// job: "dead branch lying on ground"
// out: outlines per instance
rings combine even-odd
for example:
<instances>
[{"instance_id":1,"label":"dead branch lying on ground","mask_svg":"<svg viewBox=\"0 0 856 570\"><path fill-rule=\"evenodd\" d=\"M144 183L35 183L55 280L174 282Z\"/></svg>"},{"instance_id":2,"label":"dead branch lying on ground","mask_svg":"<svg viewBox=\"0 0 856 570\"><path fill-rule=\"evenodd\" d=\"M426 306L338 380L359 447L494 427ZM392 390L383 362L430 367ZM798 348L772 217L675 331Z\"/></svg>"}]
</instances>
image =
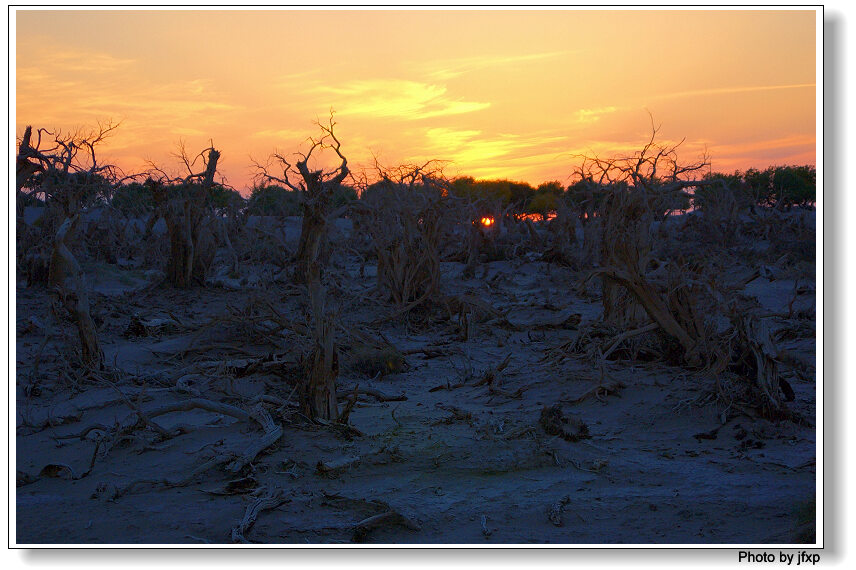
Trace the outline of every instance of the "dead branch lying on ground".
<instances>
[{"instance_id":1,"label":"dead branch lying on ground","mask_svg":"<svg viewBox=\"0 0 856 570\"><path fill-rule=\"evenodd\" d=\"M624 383L610 376L606 370L605 359L605 355L601 357L600 368L600 376L597 384L593 386L576 398L568 399L561 399L560 402L571 403L579 403L592 396L599 401L604 402L601 396L606 396L611 394L618 396L621 389L627 387Z\"/></svg>"},{"instance_id":2,"label":"dead branch lying on ground","mask_svg":"<svg viewBox=\"0 0 856 570\"><path fill-rule=\"evenodd\" d=\"M361 460L361 456L355 456L351 457L347 457L326 461L318 460L316 467L316 473L328 477L334 478L339 476L342 472L351 468L359 466Z\"/></svg>"},{"instance_id":3,"label":"dead branch lying on ground","mask_svg":"<svg viewBox=\"0 0 856 570\"><path fill-rule=\"evenodd\" d=\"M367 518L360 521L354 525L352 542L363 542L367 539L370 532L375 529L385 525L400 525L412 531L417 531L421 530L421 526L417 521L394 510L391 509L382 513Z\"/></svg>"},{"instance_id":4,"label":"dead branch lying on ground","mask_svg":"<svg viewBox=\"0 0 856 570\"><path fill-rule=\"evenodd\" d=\"M401 508L394 508L384 501L378 500L355 499L343 496L337 493L323 492L325 500L320 504L339 509L354 510L369 515L348 528L353 531L352 542L364 542L371 531L385 525L402 526L412 531L421 531L421 524L415 515Z\"/></svg>"},{"instance_id":5,"label":"dead branch lying on ground","mask_svg":"<svg viewBox=\"0 0 856 570\"><path fill-rule=\"evenodd\" d=\"M521 397L525 387L520 387L513 392L507 391L501 387L501 374L507 367L510 362L512 355L509 353L500 363L484 372L483 376L472 386L476 387L487 384L490 395L497 395L515 399Z\"/></svg>"},{"instance_id":6,"label":"dead branch lying on ground","mask_svg":"<svg viewBox=\"0 0 856 570\"><path fill-rule=\"evenodd\" d=\"M254 421L262 428L263 433L261 437L208 462L194 470L188 476L178 479L159 479L134 481L122 488L106 485L104 492L111 500L143 488L184 486L190 483L200 474L216 466L223 466L228 472L237 472L253 461L261 453L279 440L283 432L282 427L274 422L260 402L248 411L233 405L200 398L193 398L163 405L153 409L144 410L139 402L134 402L115 384L102 377L103 381L117 391L128 406L133 410L132 414L112 427L96 424L87 427L75 435L82 439L94 430L103 431L107 438L114 440L122 436L129 434L142 427L148 428L155 432L164 440L192 431L192 427L180 424L170 429L163 428L154 419L162 415L199 409L232 417L240 421Z\"/></svg>"},{"instance_id":7,"label":"dead branch lying on ground","mask_svg":"<svg viewBox=\"0 0 856 570\"><path fill-rule=\"evenodd\" d=\"M106 481L99 482L91 498L109 501L114 501L126 495L149 491L161 488L165 489L182 487L192 484L197 478L227 461L222 458L213 458L205 461L193 469L185 476L175 479L164 478L160 479L143 479L133 481L121 487L113 483Z\"/></svg>"},{"instance_id":8,"label":"dead branch lying on ground","mask_svg":"<svg viewBox=\"0 0 856 570\"><path fill-rule=\"evenodd\" d=\"M275 509L284 503L291 501L285 495L283 489L275 489L255 498L247 507L240 523L231 530L231 539L233 543L249 543L250 541L244 536L253 526L258 516L262 511Z\"/></svg>"},{"instance_id":9,"label":"dead branch lying on ground","mask_svg":"<svg viewBox=\"0 0 856 570\"><path fill-rule=\"evenodd\" d=\"M610 354L623 342L631 338L656 330L660 326L656 323L652 323L640 328L622 333L616 337L612 344L602 355L602 359L607 359Z\"/></svg>"},{"instance_id":10,"label":"dead branch lying on ground","mask_svg":"<svg viewBox=\"0 0 856 570\"><path fill-rule=\"evenodd\" d=\"M337 392L337 398L344 398L355 393L357 397L363 395L370 396L380 402L405 401L408 399L405 394L391 395L386 394L378 390L370 388L360 388L359 386L354 390L345 390Z\"/></svg>"},{"instance_id":11,"label":"dead branch lying on ground","mask_svg":"<svg viewBox=\"0 0 856 570\"><path fill-rule=\"evenodd\" d=\"M567 441L576 442L582 439L590 438L589 430L587 424L578 418L565 416L559 403L549 407L545 406L542 410L539 419L539 423L547 434L561 437Z\"/></svg>"}]
</instances>

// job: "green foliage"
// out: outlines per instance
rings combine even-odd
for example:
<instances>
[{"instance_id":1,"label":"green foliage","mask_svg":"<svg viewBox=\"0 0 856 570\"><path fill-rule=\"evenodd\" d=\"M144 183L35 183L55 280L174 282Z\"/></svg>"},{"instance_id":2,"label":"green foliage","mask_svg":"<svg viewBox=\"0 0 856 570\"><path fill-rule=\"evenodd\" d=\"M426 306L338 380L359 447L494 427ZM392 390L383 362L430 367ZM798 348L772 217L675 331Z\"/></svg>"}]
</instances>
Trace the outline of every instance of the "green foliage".
<instances>
[{"instance_id":1,"label":"green foliage","mask_svg":"<svg viewBox=\"0 0 856 570\"><path fill-rule=\"evenodd\" d=\"M535 191L529 183L512 181L506 179L488 180L476 180L471 177L460 177L452 181L452 192L457 196L467 198L473 201L479 201L491 203L498 203L503 207L513 203L523 204L531 199Z\"/></svg>"},{"instance_id":2,"label":"green foliage","mask_svg":"<svg viewBox=\"0 0 856 570\"><path fill-rule=\"evenodd\" d=\"M384 179L371 184L360 194L359 199L369 202L378 203L383 202L388 194L392 194L395 190L395 185L392 181Z\"/></svg>"},{"instance_id":3,"label":"green foliage","mask_svg":"<svg viewBox=\"0 0 856 570\"><path fill-rule=\"evenodd\" d=\"M145 190L139 190L133 186L133 192L145 198L147 191L152 198L152 202L156 204L161 200L188 199L195 202L200 200L200 195L204 201L203 206L212 208L216 211L221 213L230 209L242 209L247 202L237 191L219 184L215 184L208 188L206 193L200 194L203 189L201 182L181 182L164 185L157 183L153 183L150 178L143 185Z\"/></svg>"},{"instance_id":4,"label":"green foliage","mask_svg":"<svg viewBox=\"0 0 856 570\"><path fill-rule=\"evenodd\" d=\"M782 166L774 168L771 176L772 194L777 204L781 203L789 207L793 205L804 206L816 204L816 167L807 165L805 166Z\"/></svg>"},{"instance_id":5,"label":"green foliage","mask_svg":"<svg viewBox=\"0 0 856 570\"><path fill-rule=\"evenodd\" d=\"M763 171L752 168L744 172L736 171L732 174L714 173L707 175L706 179L717 182L708 189L698 189L694 200L695 206L704 209L705 200L710 201L714 192L720 192L726 187L741 208L745 208L752 205L781 206L791 207L795 205L805 207L816 204L816 167L809 165L803 166L785 166L769 167Z\"/></svg>"},{"instance_id":6,"label":"green foliage","mask_svg":"<svg viewBox=\"0 0 856 570\"><path fill-rule=\"evenodd\" d=\"M669 206L672 210L679 211L688 211L692 205L692 195L687 192L682 190L683 191L676 192L672 198Z\"/></svg>"},{"instance_id":7,"label":"green foliage","mask_svg":"<svg viewBox=\"0 0 856 570\"><path fill-rule=\"evenodd\" d=\"M743 180L746 184L751 197L754 204L772 204L772 194L771 190L772 184L772 167L763 171L753 168L749 168L742 176Z\"/></svg>"},{"instance_id":8,"label":"green foliage","mask_svg":"<svg viewBox=\"0 0 856 570\"><path fill-rule=\"evenodd\" d=\"M301 216L301 197L298 192L275 185L253 187L248 202L248 211L249 215L266 216Z\"/></svg>"},{"instance_id":9,"label":"green foliage","mask_svg":"<svg viewBox=\"0 0 856 570\"><path fill-rule=\"evenodd\" d=\"M549 182L545 182L539 185L535 190L535 194L551 194L557 196L561 196L565 191L563 185L558 181L551 181Z\"/></svg>"},{"instance_id":10,"label":"green foliage","mask_svg":"<svg viewBox=\"0 0 856 570\"><path fill-rule=\"evenodd\" d=\"M50 169L34 174L24 183L23 188L38 193L42 192L52 200L56 200L68 204L73 202L76 209L84 209L104 204L109 198L112 187L111 182L103 175L86 171L80 171L65 173L58 169Z\"/></svg>"},{"instance_id":11,"label":"green foliage","mask_svg":"<svg viewBox=\"0 0 856 570\"><path fill-rule=\"evenodd\" d=\"M533 196L534 190L532 186L527 183L503 180L501 183L509 184L508 187L511 194L511 202L520 204L525 203Z\"/></svg>"},{"instance_id":12,"label":"green foliage","mask_svg":"<svg viewBox=\"0 0 856 570\"><path fill-rule=\"evenodd\" d=\"M586 214L591 214L601 211L606 200L611 191L611 187L607 185L601 185L589 180L578 180L569 186L564 196L564 198L581 219Z\"/></svg>"},{"instance_id":13,"label":"green foliage","mask_svg":"<svg viewBox=\"0 0 856 570\"><path fill-rule=\"evenodd\" d=\"M480 201L491 202L498 202L503 205L509 204L511 197L511 190L509 184L504 184L500 181L492 181L476 180L471 177L464 177L453 180L452 185L452 191L457 196L462 197L474 202Z\"/></svg>"},{"instance_id":14,"label":"green foliage","mask_svg":"<svg viewBox=\"0 0 856 570\"><path fill-rule=\"evenodd\" d=\"M230 209L239 209L243 207L246 202L239 192L215 183L209 191L210 204L218 211L222 211Z\"/></svg>"},{"instance_id":15,"label":"green foliage","mask_svg":"<svg viewBox=\"0 0 856 570\"><path fill-rule=\"evenodd\" d=\"M138 182L134 182L129 184L124 184L115 189L112 194L110 201L112 206L128 217L136 217L152 211L154 207L154 200L150 187Z\"/></svg>"},{"instance_id":16,"label":"green foliage","mask_svg":"<svg viewBox=\"0 0 856 570\"><path fill-rule=\"evenodd\" d=\"M693 206L698 210L710 212L719 211L726 206L734 206L738 210L744 210L757 203L756 190L748 183L744 179L739 170L731 174L714 172L707 174L704 178L709 184L695 188L692 200Z\"/></svg>"},{"instance_id":17,"label":"green foliage","mask_svg":"<svg viewBox=\"0 0 856 570\"><path fill-rule=\"evenodd\" d=\"M247 201L248 214L253 215L286 217L284 216L301 216L303 199L300 192L295 191L276 185L254 186ZM332 190L331 208L339 208L359 198L355 189L346 185L339 185Z\"/></svg>"},{"instance_id":18,"label":"green foliage","mask_svg":"<svg viewBox=\"0 0 856 570\"><path fill-rule=\"evenodd\" d=\"M538 214L545 218L550 212L554 212L562 199L565 192L564 188L560 182L556 181L541 183L534 191L526 204L525 211L532 214Z\"/></svg>"},{"instance_id":19,"label":"green foliage","mask_svg":"<svg viewBox=\"0 0 856 570\"><path fill-rule=\"evenodd\" d=\"M560 197L554 193L544 192L535 195L526 207L526 212L529 213L539 214L544 218L551 212L556 211Z\"/></svg>"}]
</instances>

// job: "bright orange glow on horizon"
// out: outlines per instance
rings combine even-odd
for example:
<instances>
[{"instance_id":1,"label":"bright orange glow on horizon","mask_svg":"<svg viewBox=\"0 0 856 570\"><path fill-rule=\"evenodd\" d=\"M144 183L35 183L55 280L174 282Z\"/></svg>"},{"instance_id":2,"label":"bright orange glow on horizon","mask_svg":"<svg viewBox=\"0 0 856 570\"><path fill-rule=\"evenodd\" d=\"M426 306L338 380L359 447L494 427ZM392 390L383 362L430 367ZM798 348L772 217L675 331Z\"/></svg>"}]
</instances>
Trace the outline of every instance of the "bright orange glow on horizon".
<instances>
[{"instance_id":1,"label":"bright orange glow on horizon","mask_svg":"<svg viewBox=\"0 0 856 570\"><path fill-rule=\"evenodd\" d=\"M487 227L491 226L494 222L494 218L490 217L481 217L481 222L483 226Z\"/></svg>"},{"instance_id":2,"label":"bright orange glow on horizon","mask_svg":"<svg viewBox=\"0 0 856 570\"><path fill-rule=\"evenodd\" d=\"M242 193L252 184L251 158L262 162L275 150L286 154L305 149L306 138L319 135L314 119L326 120L330 109L336 109L336 132L353 169L371 165L375 155L382 164L421 163L434 158L449 161L445 174L520 180L534 185L551 180L567 181L579 154L617 155L637 151L650 135L649 111L660 128L663 142L685 140L679 152L689 162L708 152L714 170L727 171L780 164L814 164L816 160L816 12L811 10L451 10L356 11L242 10L231 11L15 10L16 53L16 131L19 136L26 125L72 130L112 119L123 123L102 148L102 157L131 172L145 169L147 159L180 173L173 155L181 139L195 153L213 143L222 153L220 172Z\"/></svg>"}]
</instances>

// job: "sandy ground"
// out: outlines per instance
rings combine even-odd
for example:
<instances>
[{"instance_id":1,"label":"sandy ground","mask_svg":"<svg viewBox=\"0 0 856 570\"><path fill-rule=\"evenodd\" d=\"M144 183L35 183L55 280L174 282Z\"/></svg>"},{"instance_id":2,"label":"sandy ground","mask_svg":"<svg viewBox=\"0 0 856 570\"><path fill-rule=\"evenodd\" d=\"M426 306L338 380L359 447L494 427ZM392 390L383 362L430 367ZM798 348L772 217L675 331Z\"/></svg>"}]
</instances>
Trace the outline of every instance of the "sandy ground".
<instances>
[{"instance_id":1,"label":"sandy ground","mask_svg":"<svg viewBox=\"0 0 856 570\"><path fill-rule=\"evenodd\" d=\"M200 363L264 357L284 358L298 346L289 333L266 345L223 315L252 314L253 302L266 298L282 315L301 316L301 297L281 282L235 290L212 287L181 291L151 284L157 273L88 265L96 323L115 385L75 375L64 362L76 340L72 324L53 317L48 290L19 286L17 293L17 427L15 459L18 472L15 537L17 544L229 543L248 511L262 497L277 496L276 506L259 509L254 524L240 527L246 541L270 543L326 543L609 544L779 544L796 542L803 509L815 496L814 331L785 340L786 347L811 363L812 377L787 376L797 396L790 406L809 421L804 425L750 418L713 400L714 378L664 364L611 360L602 371L591 362L555 351L601 314L600 301L570 293L573 276L568 270L525 260L483 263L472 279L463 278L461 264L443 264L443 288L450 293L469 293L509 314L510 327L488 319L470 325L467 341L446 322L418 329L399 319L376 323L386 307L372 297L374 267L346 262L345 280L330 293L341 302L343 361L338 383L342 390L369 388L406 399L382 402L362 395L349 416L358 433L310 423L297 413L296 396L286 375L263 368L242 376L234 367L204 368ZM121 393L144 411L196 397L245 407L262 393L287 404L267 407L285 433L240 473L211 468L183 485L143 484L115 498L113 491L136 481L178 481L208 460L259 439L259 425L207 410L178 411L157 418L164 428L186 423L188 432L165 440L142 427L121 438L104 438L111 428L135 418ZM385 339L405 355L406 369L382 375L367 374L354 364L353 340L345 333L356 330ZM572 442L546 433L538 421L544 408L555 404L588 427L590 438ZM795 287L792 280L760 277L746 287L772 313L784 311ZM477 381L511 355L506 368L498 373L502 394ZM146 336L127 335L134 317L151 325ZM593 391L605 378L621 382L623 389ZM798 298L797 309L814 307L812 290ZM391 512L374 528L366 519Z\"/></svg>"}]
</instances>

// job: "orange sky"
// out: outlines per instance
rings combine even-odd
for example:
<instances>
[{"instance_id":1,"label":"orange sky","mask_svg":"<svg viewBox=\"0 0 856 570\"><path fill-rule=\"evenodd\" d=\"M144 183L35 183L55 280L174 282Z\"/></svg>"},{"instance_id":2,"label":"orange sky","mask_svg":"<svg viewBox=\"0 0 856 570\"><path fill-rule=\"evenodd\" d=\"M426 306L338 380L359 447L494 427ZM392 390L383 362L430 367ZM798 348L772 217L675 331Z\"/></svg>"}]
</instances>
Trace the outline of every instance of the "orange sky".
<instances>
[{"instance_id":1,"label":"orange sky","mask_svg":"<svg viewBox=\"0 0 856 570\"><path fill-rule=\"evenodd\" d=\"M129 171L143 170L148 158L179 172L172 154L182 139L190 150L201 151L211 138L222 152L221 171L239 191L251 185L251 157L263 161L274 149L287 153L304 148L306 138L319 132L312 122L336 109L336 131L352 166L369 164L374 153L384 165L439 159L451 161L446 174L512 178L536 184L549 180L566 181L573 169L573 154L596 152L607 155L633 152L650 134L650 110L664 141L686 139L680 156L693 161L707 148L715 170L815 163L816 119L816 13L812 11L582 11L578 10L520 11L40 11L16 11L16 128L19 135L27 125L69 129L111 119L123 124L103 149L103 155Z\"/></svg>"}]
</instances>

